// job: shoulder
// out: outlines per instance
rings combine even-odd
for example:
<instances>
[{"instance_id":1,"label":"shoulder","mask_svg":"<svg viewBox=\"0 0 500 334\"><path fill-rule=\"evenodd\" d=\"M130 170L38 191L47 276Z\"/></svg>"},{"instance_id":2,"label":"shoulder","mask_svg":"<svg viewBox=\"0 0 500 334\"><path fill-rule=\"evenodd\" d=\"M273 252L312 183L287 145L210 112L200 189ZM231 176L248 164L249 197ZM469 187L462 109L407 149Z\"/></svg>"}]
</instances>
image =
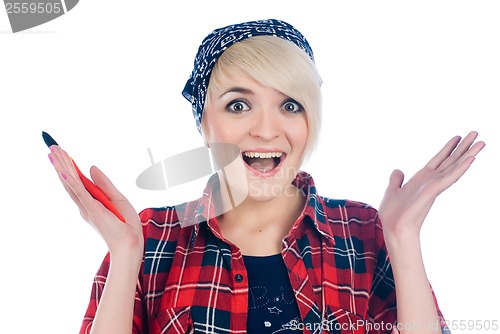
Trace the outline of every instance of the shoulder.
<instances>
[{"instance_id":1,"label":"shoulder","mask_svg":"<svg viewBox=\"0 0 500 334\"><path fill-rule=\"evenodd\" d=\"M179 222L176 211L175 206L166 206L162 207L155 207L143 209L139 214L139 216L143 224L156 224L160 225L169 224L174 224L177 222Z\"/></svg>"},{"instance_id":2,"label":"shoulder","mask_svg":"<svg viewBox=\"0 0 500 334\"><path fill-rule=\"evenodd\" d=\"M330 218L337 219L360 220L373 222L378 219L378 211L372 206L366 203L361 202L352 200L344 199L336 199L325 197L320 197L320 201L323 203L325 214Z\"/></svg>"},{"instance_id":3,"label":"shoulder","mask_svg":"<svg viewBox=\"0 0 500 334\"><path fill-rule=\"evenodd\" d=\"M147 239L154 239L158 240L165 239L167 235L169 239L177 237L182 229L182 225L179 219L177 210L175 206L165 206L163 207L155 207L143 209L139 214L140 219L142 223L144 238Z\"/></svg>"},{"instance_id":4,"label":"shoulder","mask_svg":"<svg viewBox=\"0 0 500 334\"><path fill-rule=\"evenodd\" d=\"M369 204L357 201L342 199L335 199L324 197L320 197L324 213L327 223L326 231L334 238L337 243L345 243L346 239L350 242L359 242L363 243L365 248L378 247L382 247L383 241L383 232L377 210Z\"/></svg>"},{"instance_id":5,"label":"shoulder","mask_svg":"<svg viewBox=\"0 0 500 334\"><path fill-rule=\"evenodd\" d=\"M370 205L362 202L346 199L337 199L321 196L311 175L305 172L301 171L297 176L293 184L307 195L307 211L314 211L314 215L321 220L323 215L333 219L345 219L349 217L356 217L371 220L378 216L377 210Z\"/></svg>"}]
</instances>

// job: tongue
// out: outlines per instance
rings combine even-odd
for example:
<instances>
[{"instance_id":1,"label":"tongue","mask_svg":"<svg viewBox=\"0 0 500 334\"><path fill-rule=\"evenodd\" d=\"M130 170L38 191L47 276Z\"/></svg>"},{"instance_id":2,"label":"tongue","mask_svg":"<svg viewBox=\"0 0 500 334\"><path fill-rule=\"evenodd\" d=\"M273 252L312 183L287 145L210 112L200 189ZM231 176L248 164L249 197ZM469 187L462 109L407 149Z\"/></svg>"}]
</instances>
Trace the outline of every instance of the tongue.
<instances>
[{"instance_id":1,"label":"tongue","mask_svg":"<svg viewBox=\"0 0 500 334\"><path fill-rule=\"evenodd\" d=\"M264 172L272 170L275 166L273 158L252 158L248 159L248 165L252 167L254 169L259 171Z\"/></svg>"}]
</instances>

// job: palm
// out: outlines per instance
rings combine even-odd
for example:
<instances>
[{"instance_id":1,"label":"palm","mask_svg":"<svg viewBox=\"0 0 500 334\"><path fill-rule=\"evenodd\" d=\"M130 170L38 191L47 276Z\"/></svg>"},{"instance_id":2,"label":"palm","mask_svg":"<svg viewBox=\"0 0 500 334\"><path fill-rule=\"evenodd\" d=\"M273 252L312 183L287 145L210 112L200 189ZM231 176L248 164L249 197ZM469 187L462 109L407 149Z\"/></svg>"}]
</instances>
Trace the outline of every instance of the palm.
<instances>
[{"instance_id":1,"label":"palm","mask_svg":"<svg viewBox=\"0 0 500 334\"><path fill-rule=\"evenodd\" d=\"M389 184L379 209L379 214L384 227L384 231L398 235L407 233L418 234L425 218L438 195L448 188L460 178L467 170L477 155L485 145L483 141L474 143L477 136L477 132L471 132L462 140L458 136L453 138L420 170L403 186L404 176L401 171L395 170L391 175Z\"/></svg>"},{"instance_id":2,"label":"palm","mask_svg":"<svg viewBox=\"0 0 500 334\"><path fill-rule=\"evenodd\" d=\"M125 222L120 221L114 214L103 206L99 201L95 200L85 188L79 177L69 156L66 152L56 145L51 147L51 157L53 164L64 187L72 199L78 207L81 215L89 224L101 234L109 249L113 254L113 251L119 252L133 248L141 249L143 240L141 221L136 211L127 199L114 186L104 173L95 167L91 167L91 176L93 181L105 194L112 202L125 219Z\"/></svg>"}]
</instances>

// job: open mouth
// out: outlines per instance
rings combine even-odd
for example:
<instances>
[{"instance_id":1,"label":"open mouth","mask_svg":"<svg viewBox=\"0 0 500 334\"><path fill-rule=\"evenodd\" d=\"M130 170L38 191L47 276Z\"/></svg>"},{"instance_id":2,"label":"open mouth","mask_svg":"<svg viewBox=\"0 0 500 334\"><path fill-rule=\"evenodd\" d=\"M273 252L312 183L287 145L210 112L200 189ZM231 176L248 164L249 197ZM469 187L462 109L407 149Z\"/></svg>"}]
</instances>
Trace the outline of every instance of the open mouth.
<instances>
[{"instance_id":1,"label":"open mouth","mask_svg":"<svg viewBox=\"0 0 500 334\"><path fill-rule=\"evenodd\" d=\"M261 152L245 151L242 155L245 162L250 168L262 173L268 172L273 170L278 167L283 160L286 155L282 152Z\"/></svg>"}]
</instances>

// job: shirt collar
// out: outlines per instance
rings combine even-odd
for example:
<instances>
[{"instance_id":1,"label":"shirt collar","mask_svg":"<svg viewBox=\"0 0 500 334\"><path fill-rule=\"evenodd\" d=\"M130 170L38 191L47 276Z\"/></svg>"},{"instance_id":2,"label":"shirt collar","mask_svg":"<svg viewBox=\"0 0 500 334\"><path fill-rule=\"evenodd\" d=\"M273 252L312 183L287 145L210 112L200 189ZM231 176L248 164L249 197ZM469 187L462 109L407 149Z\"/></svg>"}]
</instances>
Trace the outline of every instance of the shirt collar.
<instances>
[{"instance_id":1,"label":"shirt collar","mask_svg":"<svg viewBox=\"0 0 500 334\"><path fill-rule=\"evenodd\" d=\"M191 243L193 245L197 237L200 228L200 224L206 225L220 239L225 240L222 234L216 218L219 209L216 204L218 201L213 200L219 195L219 184L217 173L210 177L205 188L202 196L198 199L194 201L186 203L177 208L179 220L183 227L191 225L194 225ZM324 208L326 204L323 198L317 194L317 190L312 176L305 172L300 171L291 183L305 193L306 197L306 204L301 214L291 229L289 235L302 233L305 221L309 221L314 227L324 238L328 239L334 244L333 234L326 214Z\"/></svg>"},{"instance_id":2,"label":"shirt collar","mask_svg":"<svg viewBox=\"0 0 500 334\"><path fill-rule=\"evenodd\" d=\"M292 227L290 233L292 233L296 230L300 233L303 226L302 220L309 220L320 234L327 239L330 239L333 244L335 243L330 225L325 210L325 201L321 196L317 194L317 190L312 176L305 172L300 171L292 183L306 194L306 203L302 214Z\"/></svg>"}]
</instances>

